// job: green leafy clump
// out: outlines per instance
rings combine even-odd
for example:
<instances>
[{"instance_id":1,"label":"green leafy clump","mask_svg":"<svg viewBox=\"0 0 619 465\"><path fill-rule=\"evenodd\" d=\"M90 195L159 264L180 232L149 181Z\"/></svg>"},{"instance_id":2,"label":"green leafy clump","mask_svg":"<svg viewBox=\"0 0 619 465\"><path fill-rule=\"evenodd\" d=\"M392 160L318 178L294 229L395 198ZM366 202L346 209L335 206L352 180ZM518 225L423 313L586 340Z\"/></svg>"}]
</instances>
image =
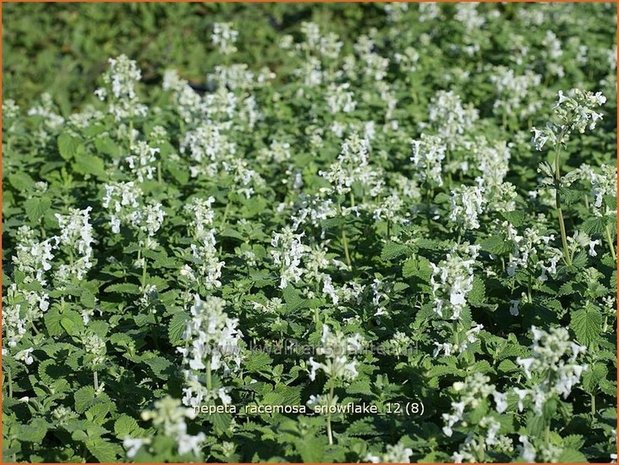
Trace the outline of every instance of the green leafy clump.
<instances>
[{"instance_id":1,"label":"green leafy clump","mask_svg":"<svg viewBox=\"0 0 619 465\"><path fill-rule=\"evenodd\" d=\"M145 4L54 5L44 12L36 5L6 5L5 39L3 123L3 459L12 462L509 462L609 462L616 449L616 81L614 8L609 4L400 4L292 5Z\"/></svg>"}]
</instances>

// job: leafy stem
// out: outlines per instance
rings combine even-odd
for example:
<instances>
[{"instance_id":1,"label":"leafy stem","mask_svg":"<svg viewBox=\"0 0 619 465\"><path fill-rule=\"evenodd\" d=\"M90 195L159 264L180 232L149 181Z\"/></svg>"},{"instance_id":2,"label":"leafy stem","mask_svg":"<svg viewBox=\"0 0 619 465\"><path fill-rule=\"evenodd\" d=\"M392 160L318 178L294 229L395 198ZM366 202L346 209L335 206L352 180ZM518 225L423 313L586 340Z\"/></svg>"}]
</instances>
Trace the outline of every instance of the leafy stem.
<instances>
[{"instance_id":1,"label":"leafy stem","mask_svg":"<svg viewBox=\"0 0 619 465\"><path fill-rule=\"evenodd\" d=\"M565 262L569 267L572 263L572 260L567 241L567 234L561 205L560 190L561 181L560 164L560 151L557 147L555 151L555 202L555 206L558 218L562 242L563 256Z\"/></svg>"},{"instance_id":2,"label":"leafy stem","mask_svg":"<svg viewBox=\"0 0 619 465\"><path fill-rule=\"evenodd\" d=\"M331 407L333 403L334 395L334 387L332 384L329 391L328 402L329 409L327 415L327 433L328 437L329 445L333 445L333 438L331 422Z\"/></svg>"},{"instance_id":3,"label":"leafy stem","mask_svg":"<svg viewBox=\"0 0 619 465\"><path fill-rule=\"evenodd\" d=\"M13 392L12 373L11 368L7 368L8 386L9 394L9 398L13 398Z\"/></svg>"},{"instance_id":4,"label":"leafy stem","mask_svg":"<svg viewBox=\"0 0 619 465\"><path fill-rule=\"evenodd\" d=\"M212 388L211 366L211 362L209 359L206 364L206 378L207 390L210 392Z\"/></svg>"},{"instance_id":5,"label":"leafy stem","mask_svg":"<svg viewBox=\"0 0 619 465\"><path fill-rule=\"evenodd\" d=\"M339 206L341 216L344 220L342 226L341 235L341 239L344 250L346 263L348 268L352 269L352 263L348 246L349 244L345 229L345 218L343 214L343 208L341 204ZM354 197L351 190L351 202L354 206Z\"/></svg>"},{"instance_id":6,"label":"leafy stem","mask_svg":"<svg viewBox=\"0 0 619 465\"><path fill-rule=\"evenodd\" d=\"M605 229L605 235L610 251L613 261L616 261L616 257L615 246L614 242L612 238L611 232L608 224L606 224Z\"/></svg>"}]
</instances>

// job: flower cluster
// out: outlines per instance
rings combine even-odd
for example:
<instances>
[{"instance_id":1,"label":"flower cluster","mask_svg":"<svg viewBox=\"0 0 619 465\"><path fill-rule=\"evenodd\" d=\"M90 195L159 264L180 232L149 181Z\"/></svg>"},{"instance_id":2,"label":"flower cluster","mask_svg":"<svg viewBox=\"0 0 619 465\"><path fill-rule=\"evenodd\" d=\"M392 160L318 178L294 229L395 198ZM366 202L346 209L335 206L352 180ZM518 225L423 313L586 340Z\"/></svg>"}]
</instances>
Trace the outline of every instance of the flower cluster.
<instances>
[{"instance_id":1,"label":"flower cluster","mask_svg":"<svg viewBox=\"0 0 619 465\"><path fill-rule=\"evenodd\" d=\"M558 91L558 99L553 109L553 120L548 122L544 129L532 128L534 134L532 140L537 150L542 150L547 143L554 147L566 144L570 136L574 132L584 133L587 129L593 130L598 122L602 119L603 115L595 110L606 102L606 97L599 92L583 91L577 88L569 90L566 95L563 91Z\"/></svg>"},{"instance_id":2,"label":"flower cluster","mask_svg":"<svg viewBox=\"0 0 619 465\"><path fill-rule=\"evenodd\" d=\"M410 463L410 458L413 454L412 449L404 446L400 443L393 445L387 445L385 453L377 455L369 454L366 456L365 460L371 463Z\"/></svg>"},{"instance_id":3,"label":"flower cluster","mask_svg":"<svg viewBox=\"0 0 619 465\"><path fill-rule=\"evenodd\" d=\"M455 246L438 265L431 263L432 273L431 279L432 293L434 300L434 312L442 318L459 319L462 311L467 306L466 296L472 290L473 280L473 270L480 246L470 245Z\"/></svg>"},{"instance_id":4,"label":"flower cluster","mask_svg":"<svg viewBox=\"0 0 619 465\"><path fill-rule=\"evenodd\" d=\"M329 379L348 381L352 381L358 376L357 365L357 361L349 357L360 351L363 345L363 338L358 333L348 337L338 330L334 332L326 325L324 324L320 341L320 345L316 350L316 354L324 356L324 362L317 362L312 356L309 360L310 368L310 379L314 381L319 370L323 371Z\"/></svg>"},{"instance_id":5,"label":"flower cluster","mask_svg":"<svg viewBox=\"0 0 619 465\"><path fill-rule=\"evenodd\" d=\"M177 351L183 355L183 364L187 367L184 371L187 386L184 390L183 404L195 407L219 398L224 404L230 403L231 399L226 393L226 388L221 386L217 389L213 388L212 373L220 372L225 376L239 367L241 362L241 349L240 345L242 334L237 328L238 320L229 318L224 311L225 301L217 297L209 297L204 301L197 295L193 295L194 302L190 309L190 319L187 323L182 337L185 343L183 347L178 347Z\"/></svg>"},{"instance_id":6,"label":"flower cluster","mask_svg":"<svg viewBox=\"0 0 619 465\"><path fill-rule=\"evenodd\" d=\"M66 215L55 214L56 216L61 233L58 237L58 241L60 248L64 247L70 258L69 264L61 264L56 274L56 278L62 281L69 281L73 278L80 280L84 279L87 273L93 266L92 258L93 252L92 246L94 242L93 233L93 228L90 222L90 213L93 207L88 207L82 210L73 209Z\"/></svg>"},{"instance_id":7,"label":"flower cluster","mask_svg":"<svg viewBox=\"0 0 619 465\"><path fill-rule=\"evenodd\" d=\"M96 96L103 101L107 101L109 106L108 111L115 117L117 121L121 121L146 115L147 107L141 103L137 95L136 88L137 83L141 80L141 72L135 61L130 59L125 55L121 55L117 57L109 59L109 68L102 78L104 86L95 91Z\"/></svg>"},{"instance_id":8,"label":"flower cluster","mask_svg":"<svg viewBox=\"0 0 619 465\"><path fill-rule=\"evenodd\" d=\"M460 424L469 428L469 433L452 458L456 463L469 462L483 462L486 449L495 452L510 452L513 448L512 440L506 435L500 433L503 428L498 415L504 412L507 408L507 396L497 390L495 385L490 384L490 378L480 373L468 376L465 380L454 383L453 390L459 397L459 401L451 403L452 413L442 415L445 425L442 431L448 436L452 436L456 426ZM490 398L494 402L494 409L491 408Z\"/></svg>"},{"instance_id":9,"label":"flower cluster","mask_svg":"<svg viewBox=\"0 0 619 465\"><path fill-rule=\"evenodd\" d=\"M134 229L137 233L146 235L147 239L146 243L151 249L156 243L154 237L161 226L165 215L162 205L159 203L143 203L143 191L133 181L128 182L119 182L107 184L104 187L105 192L102 203L103 207L109 209L109 223L113 233L119 234L121 225L129 226Z\"/></svg>"},{"instance_id":10,"label":"flower cluster","mask_svg":"<svg viewBox=\"0 0 619 465\"><path fill-rule=\"evenodd\" d=\"M197 457L201 457L201 447L207 436L202 432L195 435L188 434L186 419L194 419L196 415L195 409L182 407L180 401L169 396L154 402L155 410L145 410L142 414L142 419L151 421L156 430L164 436L174 439L177 445L179 455L191 454ZM149 446L154 442L150 437L142 438L125 437L123 444L127 451L127 457L133 459L144 446Z\"/></svg>"},{"instance_id":11,"label":"flower cluster","mask_svg":"<svg viewBox=\"0 0 619 465\"><path fill-rule=\"evenodd\" d=\"M517 363L522 367L526 378L532 381L532 387L528 389L513 389L519 396L518 407L520 411L524 408L524 403L528 398L532 401L535 412L541 413L544 405L549 399L558 396L565 398L570 394L574 386L579 383L582 374L587 369L587 365L578 363L581 355L585 352L586 348L571 341L568 332L565 328L552 328L547 332L534 326L531 329L533 340L531 357L517 359Z\"/></svg>"},{"instance_id":12,"label":"flower cluster","mask_svg":"<svg viewBox=\"0 0 619 465\"><path fill-rule=\"evenodd\" d=\"M212 196L207 199L195 198L184 208L191 217L189 229L191 230L194 241L190 246L189 258L191 263L184 265L180 272L182 276L186 277L192 285L203 286L205 290L210 290L221 286L220 278L225 262L219 260L216 245L215 230L212 226L214 221L214 213L212 206L215 200Z\"/></svg>"}]
</instances>

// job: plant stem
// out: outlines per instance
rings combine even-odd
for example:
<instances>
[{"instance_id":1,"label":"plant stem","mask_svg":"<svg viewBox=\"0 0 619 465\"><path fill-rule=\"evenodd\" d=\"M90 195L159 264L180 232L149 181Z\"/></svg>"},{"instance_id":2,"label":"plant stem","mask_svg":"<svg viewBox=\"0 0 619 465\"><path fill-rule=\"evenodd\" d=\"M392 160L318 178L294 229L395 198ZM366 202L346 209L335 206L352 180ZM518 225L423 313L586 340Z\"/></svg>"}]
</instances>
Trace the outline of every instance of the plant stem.
<instances>
[{"instance_id":1,"label":"plant stem","mask_svg":"<svg viewBox=\"0 0 619 465\"><path fill-rule=\"evenodd\" d=\"M568 266L572 264L572 260L569 251L567 240L567 236L560 198L560 183L561 179L560 166L560 152L557 148L555 152L555 203L559 224L562 241L563 253L563 257L565 262Z\"/></svg>"},{"instance_id":2,"label":"plant stem","mask_svg":"<svg viewBox=\"0 0 619 465\"><path fill-rule=\"evenodd\" d=\"M352 267L349 251L348 246L348 241L345 230L343 228L341 236L345 254L346 262L349 268Z\"/></svg>"},{"instance_id":3,"label":"plant stem","mask_svg":"<svg viewBox=\"0 0 619 465\"><path fill-rule=\"evenodd\" d=\"M334 393L334 388L332 385L329 392L329 400L328 407L329 405L329 410L327 414L327 433L328 435L329 445L333 445L333 439L331 423L331 406L333 401Z\"/></svg>"},{"instance_id":4,"label":"plant stem","mask_svg":"<svg viewBox=\"0 0 619 465\"><path fill-rule=\"evenodd\" d=\"M13 398L13 393L12 376L12 372L10 368L7 369L8 382L9 398Z\"/></svg>"},{"instance_id":5,"label":"plant stem","mask_svg":"<svg viewBox=\"0 0 619 465\"><path fill-rule=\"evenodd\" d=\"M134 127L133 123L133 119L130 119L129 126L129 150L131 151L133 147L134 143L134 133L133 131Z\"/></svg>"},{"instance_id":6,"label":"plant stem","mask_svg":"<svg viewBox=\"0 0 619 465\"><path fill-rule=\"evenodd\" d=\"M211 391L212 387L211 370L211 364L210 360L209 360L206 365L206 376L207 390L210 391Z\"/></svg>"},{"instance_id":7,"label":"plant stem","mask_svg":"<svg viewBox=\"0 0 619 465\"><path fill-rule=\"evenodd\" d=\"M97 392L98 388L99 390L98 375L97 371L93 371L93 374L94 388Z\"/></svg>"},{"instance_id":8,"label":"plant stem","mask_svg":"<svg viewBox=\"0 0 619 465\"><path fill-rule=\"evenodd\" d=\"M607 224L605 227L605 233L606 237L613 261L617 260L616 259L615 245L613 242L612 237L609 226Z\"/></svg>"},{"instance_id":9,"label":"plant stem","mask_svg":"<svg viewBox=\"0 0 619 465\"><path fill-rule=\"evenodd\" d=\"M596 413L596 402L595 393L591 393L590 395L591 399L591 413L594 417Z\"/></svg>"},{"instance_id":10,"label":"plant stem","mask_svg":"<svg viewBox=\"0 0 619 465\"><path fill-rule=\"evenodd\" d=\"M143 258L142 278L142 287L143 293L146 289L146 284L147 270L147 266L146 257Z\"/></svg>"},{"instance_id":11,"label":"plant stem","mask_svg":"<svg viewBox=\"0 0 619 465\"><path fill-rule=\"evenodd\" d=\"M224 226L225 226L228 214L229 213L230 201L228 200L227 204L226 202L226 207L224 211L224 213L220 227L220 230L224 231L223 230Z\"/></svg>"}]
</instances>

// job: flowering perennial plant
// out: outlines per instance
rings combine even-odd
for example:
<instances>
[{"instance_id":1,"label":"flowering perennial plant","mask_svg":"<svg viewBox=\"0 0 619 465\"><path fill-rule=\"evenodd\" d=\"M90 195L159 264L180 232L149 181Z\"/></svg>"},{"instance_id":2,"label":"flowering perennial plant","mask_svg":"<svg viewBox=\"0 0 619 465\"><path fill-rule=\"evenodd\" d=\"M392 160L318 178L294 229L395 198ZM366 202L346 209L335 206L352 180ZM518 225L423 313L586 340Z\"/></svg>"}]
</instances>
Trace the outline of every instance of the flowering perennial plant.
<instances>
[{"instance_id":1,"label":"flowering perennial plant","mask_svg":"<svg viewBox=\"0 0 619 465\"><path fill-rule=\"evenodd\" d=\"M616 458L616 121L615 6L609 3L305 4L61 4L42 12L36 4L8 3L3 7L6 80L3 91L3 293L2 318L3 461L10 462L360 462L609 462Z\"/></svg>"}]
</instances>

